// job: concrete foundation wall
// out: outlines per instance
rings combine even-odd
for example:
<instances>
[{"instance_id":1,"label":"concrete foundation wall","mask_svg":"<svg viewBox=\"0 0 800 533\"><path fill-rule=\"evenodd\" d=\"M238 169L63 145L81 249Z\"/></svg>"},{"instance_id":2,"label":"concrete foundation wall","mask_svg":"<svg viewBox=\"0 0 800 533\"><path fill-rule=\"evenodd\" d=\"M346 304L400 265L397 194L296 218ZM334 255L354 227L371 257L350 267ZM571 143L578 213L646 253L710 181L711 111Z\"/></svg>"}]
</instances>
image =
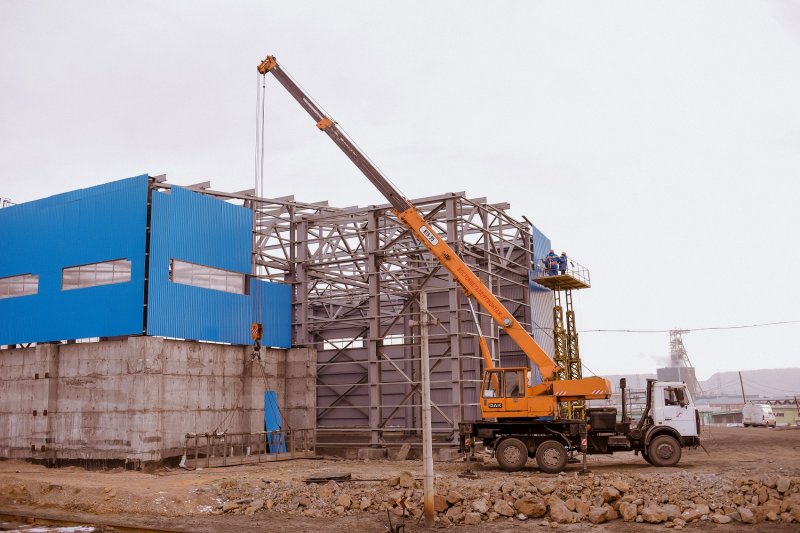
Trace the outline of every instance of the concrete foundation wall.
<instances>
[{"instance_id":1,"label":"concrete foundation wall","mask_svg":"<svg viewBox=\"0 0 800 533\"><path fill-rule=\"evenodd\" d=\"M150 337L130 337L122 340L62 345L41 345L30 348L0 351L0 457L46 459L157 461L182 454L185 433L220 431L235 433L257 432L264 429L264 390L276 390L285 428L313 428L315 417L315 384L316 352L310 349L262 350L259 359L253 359L249 347L181 341Z\"/></svg>"}]
</instances>

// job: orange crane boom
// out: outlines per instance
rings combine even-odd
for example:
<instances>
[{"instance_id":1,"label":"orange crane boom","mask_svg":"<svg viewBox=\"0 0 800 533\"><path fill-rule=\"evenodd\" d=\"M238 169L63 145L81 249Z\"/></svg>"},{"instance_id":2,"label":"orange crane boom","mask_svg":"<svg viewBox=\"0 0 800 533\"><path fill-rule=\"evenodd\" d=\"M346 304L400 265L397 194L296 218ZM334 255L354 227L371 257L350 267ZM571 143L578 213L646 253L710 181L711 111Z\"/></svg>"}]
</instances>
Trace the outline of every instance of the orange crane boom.
<instances>
[{"instance_id":1,"label":"orange crane boom","mask_svg":"<svg viewBox=\"0 0 800 533\"><path fill-rule=\"evenodd\" d=\"M317 127L329 136L355 164L391 204L396 215L412 233L440 262L451 274L468 297L473 296L478 303L505 331L538 368L543 379L551 380L558 368L556 364L506 308L424 218L415 206L397 190L380 171L338 127L335 122L324 114L280 66L274 56L269 56L257 66L261 74L271 73L309 114L317 122ZM490 358L484 355L485 362L488 368L495 367Z\"/></svg>"},{"instance_id":2,"label":"orange crane boom","mask_svg":"<svg viewBox=\"0 0 800 533\"><path fill-rule=\"evenodd\" d=\"M555 374L561 369L536 342L529 333L515 318L425 219L416 207L403 195L392 184L358 147L344 133L331 118L326 115L280 66L274 56L268 56L256 68L263 75L271 73L277 80L316 122L317 128L326 133L388 201L397 217L406 227L450 273L460 286L467 297L474 297L477 302L514 341L537 368L545 384L529 387L526 395L540 397L531 399L530 408L523 413L528 416L545 416L553 414L558 400L592 397L597 398L610 396L610 383L602 378L591 378L553 382ZM485 340L481 339L481 349L487 370L494 370L494 364L485 345Z\"/></svg>"}]
</instances>

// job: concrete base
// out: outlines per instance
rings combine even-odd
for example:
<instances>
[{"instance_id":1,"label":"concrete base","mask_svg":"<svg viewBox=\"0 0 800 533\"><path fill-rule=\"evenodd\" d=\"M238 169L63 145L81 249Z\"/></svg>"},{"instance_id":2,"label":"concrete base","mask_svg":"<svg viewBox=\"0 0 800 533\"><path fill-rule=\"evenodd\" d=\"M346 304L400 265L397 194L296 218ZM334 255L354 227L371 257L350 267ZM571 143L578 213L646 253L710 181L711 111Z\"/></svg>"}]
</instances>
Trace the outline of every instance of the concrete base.
<instances>
[{"instance_id":1,"label":"concrete base","mask_svg":"<svg viewBox=\"0 0 800 533\"><path fill-rule=\"evenodd\" d=\"M218 431L233 433L257 432L264 429L263 390L276 390L285 425L298 429L314 427L316 353L310 349L262 350L261 359L253 359L249 347L172 340L150 337L130 337L125 339L88 343L39 345L34 348L0 350L0 457L60 461L121 461L138 463L158 461L183 454L184 434Z\"/></svg>"},{"instance_id":2,"label":"concrete base","mask_svg":"<svg viewBox=\"0 0 800 533\"><path fill-rule=\"evenodd\" d=\"M388 457L388 449L382 448L369 447L367 448L362 448L358 449L358 459L363 460L368 459L372 460L385 459Z\"/></svg>"},{"instance_id":3,"label":"concrete base","mask_svg":"<svg viewBox=\"0 0 800 533\"><path fill-rule=\"evenodd\" d=\"M437 460L440 461L448 462L460 460L463 458L463 454L459 452L458 448L440 448L438 451L438 455Z\"/></svg>"}]
</instances>

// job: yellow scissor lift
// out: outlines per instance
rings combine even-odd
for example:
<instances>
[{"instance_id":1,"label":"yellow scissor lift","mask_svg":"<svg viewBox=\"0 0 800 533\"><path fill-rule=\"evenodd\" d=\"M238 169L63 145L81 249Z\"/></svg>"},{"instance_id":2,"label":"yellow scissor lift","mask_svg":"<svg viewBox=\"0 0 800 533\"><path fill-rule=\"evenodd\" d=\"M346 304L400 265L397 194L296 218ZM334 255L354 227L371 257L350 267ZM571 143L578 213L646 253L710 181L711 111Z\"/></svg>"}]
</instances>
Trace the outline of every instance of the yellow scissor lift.
<instances>
[{"instance_id":1,"label":"yellow scissor lift","mask_svg":"<svg viewBox=\"0 0 800 533\"><path fill-rule=\"evenodd\" d=\"M554 360L561 369L555 376L556 380L582 379L582 367L573 304L572 291L590 288L590 279L588 269L571 259L567 259L566 269L548 268L544 258L535 265L533 272L534 282L553 291L554 302L553 317ZM561 403L562 416L572 419L583 419L585 415L585 402L581 400Z\"/></svg>"}]
</instances>

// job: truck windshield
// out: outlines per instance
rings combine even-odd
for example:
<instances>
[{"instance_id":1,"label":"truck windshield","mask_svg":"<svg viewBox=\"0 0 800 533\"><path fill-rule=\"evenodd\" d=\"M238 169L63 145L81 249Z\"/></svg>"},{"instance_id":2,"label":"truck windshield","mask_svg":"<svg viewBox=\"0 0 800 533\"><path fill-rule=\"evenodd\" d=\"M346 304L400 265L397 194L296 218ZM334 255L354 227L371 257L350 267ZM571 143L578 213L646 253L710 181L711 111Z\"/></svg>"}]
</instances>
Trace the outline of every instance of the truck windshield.
<instances>
[{"instance_id":1,"label":"truck windshield","mask_svg":"<svg viewBox=\"0 0 800 533\"><path fill-rule=\"evenodd\" d=\"M669 406L672 405L678 405L683 406L688 405L686 398L685 392L683 388L667 387L664 392L665 405Z\"/></svg>"}]
</instances>

